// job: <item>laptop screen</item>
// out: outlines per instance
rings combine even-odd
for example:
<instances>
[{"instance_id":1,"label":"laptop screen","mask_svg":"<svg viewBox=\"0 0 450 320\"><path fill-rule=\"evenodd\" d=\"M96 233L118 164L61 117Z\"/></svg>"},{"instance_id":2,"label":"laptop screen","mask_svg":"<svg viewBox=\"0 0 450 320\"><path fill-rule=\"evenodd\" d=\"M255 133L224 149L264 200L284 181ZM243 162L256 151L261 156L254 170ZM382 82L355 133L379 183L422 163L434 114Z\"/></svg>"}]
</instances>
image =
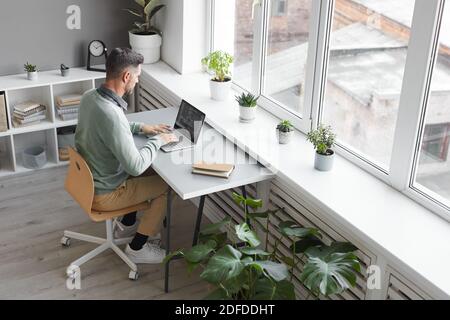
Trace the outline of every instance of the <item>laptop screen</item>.
<instances>
[{"instance_id":1,"label":"laptop screen","mask_svg":"<svg viewBox=\"0 0 450 320\"><path fill-rule=\"evenodd\" d=\"M201 131L205 118L205 114L200 111L184 100L182 100L180 107L174 127L174 129L182 129L182 133L186 136L190 138L193 143L196 143Z\"/></svg>"}]
</instances>

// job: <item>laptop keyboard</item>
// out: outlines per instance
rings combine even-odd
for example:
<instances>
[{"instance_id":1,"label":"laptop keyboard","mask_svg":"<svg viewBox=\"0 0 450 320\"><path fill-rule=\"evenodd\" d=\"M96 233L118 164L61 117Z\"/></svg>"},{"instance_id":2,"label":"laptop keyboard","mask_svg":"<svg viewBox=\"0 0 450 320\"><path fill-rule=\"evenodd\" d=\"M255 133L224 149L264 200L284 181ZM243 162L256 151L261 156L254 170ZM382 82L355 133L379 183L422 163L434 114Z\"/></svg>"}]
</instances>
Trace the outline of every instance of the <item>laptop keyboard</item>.
<instances>
[{"instance_id":1,"label":"laptop keyboard","mask_svg":"<svg viewBox=\"0 0 450 320\"><path fill-rule=\"evenodd\" d=\"M163 145L164 150L170 150L176 147L178 148L181 147L188 147L192 145L191 141L180 134L176 134L179 140L178 142L172 142L164 146Z\"/></svg>"}]
</instances>

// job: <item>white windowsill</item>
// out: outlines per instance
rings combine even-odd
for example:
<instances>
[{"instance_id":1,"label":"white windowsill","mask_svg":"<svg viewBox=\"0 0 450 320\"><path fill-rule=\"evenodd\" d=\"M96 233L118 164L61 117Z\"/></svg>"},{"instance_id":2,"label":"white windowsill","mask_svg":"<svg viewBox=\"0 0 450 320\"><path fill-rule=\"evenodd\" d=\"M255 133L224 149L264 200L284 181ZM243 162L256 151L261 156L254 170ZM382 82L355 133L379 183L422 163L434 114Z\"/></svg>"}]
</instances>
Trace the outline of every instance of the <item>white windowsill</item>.
<instances>
[{"instance_id":1,"label":"white windowsill","mask_svg":"<svg viewBox=\"0 0 450 320\"><path fill-rule=\"evenodd\" d=\"M250 125L238 122L239 109L231 95L228 102L217 102L210 99L209 88L209 75L202 73L181 75L162 62L156 64L143 66L142 77L156 79L161 85L161 89L169 91L186 100L204 112L210 125L250 153L265 165L270 164L280 178L297 188L299 196L318 207L322 213L359 239L374 253L386 257L392 266L412 275L416 273L423 278L418 283L424 284L428 282L434 286L432 292L435 297L450 298L450 276L447 269L450 264L450 224L394 189L340 156L336 156L333 171L325 173L314 169L314 150L303 134L296 131L292 141L287 145L279 145L274 131L279 119L259 107L256 121Z\"/></svg>"}]
</instances>

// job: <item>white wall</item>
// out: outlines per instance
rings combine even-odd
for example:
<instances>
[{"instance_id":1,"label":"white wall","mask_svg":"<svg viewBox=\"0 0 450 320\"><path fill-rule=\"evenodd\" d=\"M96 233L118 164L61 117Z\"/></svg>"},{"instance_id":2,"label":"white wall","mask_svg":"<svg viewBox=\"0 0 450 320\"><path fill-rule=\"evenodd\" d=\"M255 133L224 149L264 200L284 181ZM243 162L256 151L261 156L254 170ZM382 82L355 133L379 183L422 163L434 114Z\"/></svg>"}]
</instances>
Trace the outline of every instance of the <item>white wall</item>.
<instances>
[{"instance_id":1,"label":"white wall","mask_svg":"<svg viewBox=\"0 0 450 320\"><path fill-rule=\"evenodd\" d=\"M156 19L155 24L163 32L163 43L161 51L161 59L168 64L178 72L184 74L201 70L201 65L200 61L207 51L206 9L206 0L161 0L161 3L167 6Z\"/></svg>"}]
</instances>

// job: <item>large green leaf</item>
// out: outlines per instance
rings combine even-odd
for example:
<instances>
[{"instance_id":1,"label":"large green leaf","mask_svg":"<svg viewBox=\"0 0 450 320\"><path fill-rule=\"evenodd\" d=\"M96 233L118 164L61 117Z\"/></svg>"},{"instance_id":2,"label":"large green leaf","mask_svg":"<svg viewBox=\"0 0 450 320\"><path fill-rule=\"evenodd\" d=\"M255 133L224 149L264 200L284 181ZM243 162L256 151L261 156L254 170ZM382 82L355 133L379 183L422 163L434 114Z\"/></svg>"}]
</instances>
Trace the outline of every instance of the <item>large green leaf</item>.
<instances>
[{"instance_id":1,"label":"large green leaf","mask_svg":"<svg viewBox=\"0 0 450 320\"><path fill-rule=\"evenodd\" d=\"M231 278L235 277L241 273L244 268L244 264L241 260L242 254L231 246L227 245L220 249L215 255L210 258L208 263L205 269L200 276L203 279L211 283L217 283L225 281Z\"/></svg>"},{"instance_id":2,"label":"large green leaf","mask_svg":"<svg viewBox=\"0 0 450 320\"><path fill-rule=\"evenodd\" d=\"M264 256L268 256L271 254L263 250L258 248L245 247L239 249L243 254L251 256L256 255Z\"/></svg>"},{"instance_id":3,"label":"large green leaf","mask_svg":"<svg viewBox=\"0 0 450 320\"><path fill-rule=\"evenodd\" d=\"M216 242L217 244L217 246L215 247L219 248L223 247L226 243L228 238L228 236L227 232L222 232L220 233L213 234L209 234L203 235L204 234L199 234L199 242L204 243L208 242L206 241L212 240Z\"/></svg>"},{"instance_id":4,"label":"large green leaf","mask_svg":"<svg viewBox=\"0 0 450 320\"><path fill-rule=\"evenodd\" d=\"M353 253L333 253L330 255L322 258L314 257L310 257L307 262L300 277L300 279L306 287L316 294L321 293L326 296L339 293L350 287L356 286L356 272L360 272L360 265L358 260Z\"/></svg>"},{"instance_id":5,"label":"large green leaf","mask_svg":"<svg viewBox=\"0 0 450 320\"><path fill-rule=\"evenodd\" d=\"M258 279L255 285L255 294L252 298L256 300L295 300L295 293L293 284L287 280L283 280L279 282L274 282L266 278L261 278L263 279Z\"/></svg>"},{"instance_id":6,"label":"large green leaf","mask_svg":"<svg viewBox=\"0 0 450 320\"><path fill-rule=\"evenodd\" d=\"M232 195L233 199L236 203L244 206L246 205L254 209L259 208L262 206L262 200L260 199L255 199L248 197L246 198L241 195L237 193L233 192Z\"/></svg>"},{"instance_id":7,"label":"large green leaf","mask_svg":"<svg viewBox=\"0 0 450 320\"><path fill-rule=\"evenodd\" d=\"M150 13L149 18L150 21L156 13L160 10L166 6L164 5L157 5L159 6L155 6Z\"/></svg>"},{"instance_id":8,"label":"large green leaf","mask_svg":"<svg viewBox=\"0 0 450 320\"><path fill-rule=\"evenodd\" d=\"M213 240L210 240L204 244L194 245L191 249L186 252L185 252L184 256L186 260L192 263L198 263L200 262L207 257L210 253L214 251L215 248L217 243Z\"/></svg>"},{"instance_id":9,"label":"large green leaf","mask_svg":"<svg viewBox=\"0 0 450 320\"><path fill-rule=\"evenodd\" d=\"M155 8L158 2L158 0L150 0L146 6L145 5L144 11L146 16L148 16L153 9L154 8Z\"/></svg>"},{"instance_id":10,"label":"large green leaf","mask_svg":"<svg viewBox=\"0 0 450 320\"><path fill-rule=\"evenodd\" d=\"M289 236L301 238L309 237L311 236L320 237L320 234L318 229L314 228L303 228L299 226L296 222L292 221L284 221L279 224L278 228L282 234L289 237Z\"/></svg>"},{"instance_id":11,"label":"large green leaf","mask_svg":"<svg viewBox=\"0 0 450 320\"><path fill-rule=\"evenodd\" d=\"M323 242L315 236L312 236L307 238L299 240L295 242L295 253L304 253L311 248L314 247L323 245ZM294 249L294 245L291 245L290 248L292 250Z\"/></svg>"},{"instance_id":12,"label":"large green leaf","mask_svg":"<svg viewBox=\"0 0 450 320\"><path fill-rule=\"evenodd\" d=\"M306 250L305 253L308 257L315 257L322 258L331 254L332 253L347 253L356 251L358 248L352 244L348 242L334 242L329 246L323 245L321 246L311 247Z\"/></svg>"},{"instance_id":13,"label":"large green leaf","mask_svg":"<svg viewBox=\"0 0 450 320\"><path fill-rule=\"evenodd\" d=\"M278 209L274 210L268 210L261 212L256 212L248 213L248 218L253 219L259 218L264 219L266 219L271 215L279 211Z\"/></svg>"},{"instance_id":14,"label":"large green leaf","mask_svg":"<svg viewBox=\"0 0 450 320\"><path fill-rule=\"evenodd\" d=\"M240 240L245 241L252 247L256 247L261 243L256 234L253 230L251 230L247 223L243 223L235 226L236 235Z\"/></svg>"},{"instance_id":15,"label":"large green leaf","mask_svg":"<svg viewBox=\"0 0 450 320\"><path fill-rule=\"evenodd\" d=\"M256 266L264 270L264 273L269 276L276 281L280 281L285 279L289 276L288 270L286 265L282 263L277 263L272 261L266 260L262 261L254 261L246 265Z\"/></svg>"},{"instance_id":16,"label":"large green leaf","mask_svg":"<svg viewBox=\"0 0 450 320\"><path fill-rule=\"evenodd\" d=\"M223 227L230 223L231 219L230 217L226 217L221 221L217 223L211 224L208 225L201 230L200 233L203 235L211 234L219 232L221 229Z\"/></svg>"}]
</instances>

